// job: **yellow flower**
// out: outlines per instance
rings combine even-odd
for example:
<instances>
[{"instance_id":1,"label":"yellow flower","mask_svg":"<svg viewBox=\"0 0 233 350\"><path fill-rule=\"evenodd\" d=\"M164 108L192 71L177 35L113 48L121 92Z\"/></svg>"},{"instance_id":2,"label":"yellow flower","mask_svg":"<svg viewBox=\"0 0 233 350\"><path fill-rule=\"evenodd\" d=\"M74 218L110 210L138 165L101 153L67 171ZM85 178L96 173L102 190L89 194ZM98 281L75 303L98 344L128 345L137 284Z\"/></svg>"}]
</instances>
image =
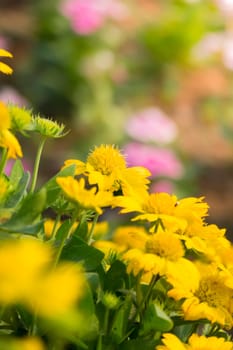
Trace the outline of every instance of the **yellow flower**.
<instances>
[{"instance_id":1,"label":"yellow flower","mask_svg":"<svg viewBox=\"0 0 233 350\"><path fill-rule=\"evenodd\" d=\"M125 246L126 249L133 248L137 248L143 250L145 250L145 245L148 238L148 235L145 228L141 226L131 225L127 225L125 226L120 226L116 228L113 234L113 241L117 243L118 244Z\"/></svg>"},{"instance_id":2,"label":"yellow flower","mask_svg":"<svg viewBox=\"0 0 233 350\"><path fill-rule=\"evenodd\" d=\"M33 287L38 276L51 259L51 252L49 248L38 241L33 239L21 239L21 240L5 242L1 244L0 249L0 303L4 304L21 302L27 300L31 293L32 287Z\"/></svg>"},{"instance_id":3,"label":"yellow flower","mask_svg":"<svg viewBox=\"0 0 233 350\"><path fill-rule=\"evenodd\" d=\"M176 196L165 193L144 193L144 195L120 196L116 198L114 206L122 207L121 212L122 213L136 212L141 213L132 219L134 220L146 220L155 224L151 227L150 231L153 232L157 230L158 220L160 220L160 222L164 228L171 229L175 232L185 233L189 226L195 223L203 223L203 218L207 215L208 209L208 205L203 202L203 197L199 198L187 198L178 200Z\"/></svg>"},{"instance_id":4,"label":"yellow flower","mask_svg":"<svg viewBox=\"0 0 233 350\"><path fill-rule=\"evenodd\" d=\"M99 214L102 214L103 210L100 208L110 206L113 198L111 193L106 191L100 191L96 192L96 188L94 187L87 189L85 187L85 181L82 177L79 181L70 176L66 177L58 177L56 181L63 191L68 198L72 201L79 205L81 208L93 210Z\"/></svg>"},{"instance_id":5,"label":"yellow flower","mask_svg":"<svg viewBox=\"0 0 233 350\"><path fill-rule=\"evenodd\" d=\"M175 195L171 195L167 193L158 193L152 194L146 193L140 196L120 196L115 199L115 206L122 207L121 213L137 212L142 214L136 216L132 219L133 221L140 220L146 220L153 223L161 220L164 227L168 229L171 228L175 231L179 230L184 231L187 226L187 222L182 218L177 218L175 215L175 208L177 204L177 198ZM156 225L153 224L150 231L153 232L156 230Z\"/></svg>"},{"instance_id":6,"label":"yellow flower","mask_svg":"<svg viewBox=\"0 0 233 350\"><path fill-rule=\"evenodd\" d=\"M183 296L181 291L181 287L176 288L176 281L172 280L174 288L169 291L168 294L178 300L186 297L182 305L182 309L184 313L184 318L187 320L192 320L207 319L213 323L217 323L226 328L231 328L233 324L232 311L232 305L233 291L225 285L225 276L221 275L218 268L214 265L207 264L207 265L199 263L195 265L199 268L200 280L198 287L188 295L187 290L183 289ZM193 279L191 275L189 279Z\"/></svg>"},{"instance_id":7,"label":"yellow flower","mask_svg":"<svg viewBox=\"0 0 233 350\"><path fill-rule=\"evenodd\" d=\"M35 337L25 337L23 338L13 338L7 339L6 348L9 350L45 350L45 347L40 339ZM0 344L1 346L1 342Z\"/></svg>"},{"instance_id":8,"label":"yellow flower","mask_svg":"<svg viewBox=\"0 0 233 350\"><path fill-rule=\"evenodd\" d=\"M6 64L2 62L0 62L0 72L4 73L5 74L12 74L13 70L11 67ZM11 53L6 50L2 49L0 49L0 57L6 57L11 58L14 56Z\"/></svg>"},{"instance_id":9,"label":"yellow flower","mask_svg":"<svg viewBox=\"0 0 233 350\"><path fill-rule=\"evenodd\" d=\"M120 190L125 194L129 195L136 187L136 191L138 194L146 192L149 181L146 177L150 176L150 172L146 168L140 167L136 167L128 168L124 157L119 150L112 145L102 145L96 148L88 155L86 163L84 163L78 160L66 160L64 167L68 166L72 164L76 164L76 175L82 174L88 177L88 181L90 185L97 185L100 190L115 192Z\"/></svg>"},{"instance_id":10,"label":"yellow flower","mask_svg":"<svg viewBox=\"0 0 233 350\"><path fill-rule=\"evenodd\" d=\"M222 338L214 337L216 336L207 337L203 335L193 334L190 337L187 344L182 342L176 335L169 333L163 335L163 337L162 341L164 345L160 345L156 347L156 350L221 350L232 350L233 348L233 343Z\"/></svg>"},{"instance_id":11,"label":"yellow flower","mask_svg":"<svg viewBox=\"0 0 233 350\"><path fill-rule=\"evenodd\" d=\"M102 222L97 222L94 227L93 234L93 239L98 239L103 236L106 235L109 230L109 223L106 221L100 221ZM90 230L92 226L92 223L88 223L88 229Z\"/></svg>"},{"instance_id":12,"label":"yellow flower","mask_svg":"<svg viewBox=\"0 0 233 350\"><path fill-rule=\"evenodd\" d=\"M126 261L128 273L132 272L136 276L139 272L143 272L142 282L149 282L154 275L166 276L170 284L173 280L177 281L177 278L181 279L183 286L186 282L186 278L191 272L193 276L193 284L197 285L199 281L198 278L198 274L193 263L183 257L185 252L181 242L177 236L172 233L164 231L153 235L154 236L148 236L145 246L145 252L138 249L129 249L123 256L123 260Z\"/></svg>"},{"instance_id":13,"label":"yellow flower","mask_svg":"<svg viewBox=\"0 0 233 350\"><path fill-rule=\"evenodd\" d=\"M124 246L119 245L111 241L105 240L98 240L92 243L93 246L98 249L104 253L106 258L108 258L109 254L110 254L113 252L117 253L117 254L122 252L124 250Z\"/></svg>"},{"instance_id":14,"label":"yellow flower","mask_svg":"<svg viewBox=\"0 0 233 350\"><path fill-rule=\"evenodd\" d=\"M7 129L4 129L0 131L0 147L7 148L8 152L6 157L16 159L17 157L21 157L23 156L21 147L16 137Z\"/></svg>"},{"instance_id":15,"label":"yellow flower","mask_svg":"<svg viewBox=\"0 0 233 350\"><path fill-rule=\"evenodd\" d=\"M5 129L9 129L11 125L11 120L9 112L6 106L3 102L0 101L0 132Z\"/></svg>"},{"instance_id":16,"label":"yellow flower","mask_svg":"<svg viewBox=\"0 0 233 350\"><path fill-rule=\"evenodd\" d=\"M39 315L48 318L55 318L66 314L67 312L72 310L81 296L84 290L85 284L84 276L78 265L66 262L68 263L60 263L55 270L49 270L38 278L35 283L30 296L28 299L28 307L36 311Z\"/></svg>"}]
</instances>

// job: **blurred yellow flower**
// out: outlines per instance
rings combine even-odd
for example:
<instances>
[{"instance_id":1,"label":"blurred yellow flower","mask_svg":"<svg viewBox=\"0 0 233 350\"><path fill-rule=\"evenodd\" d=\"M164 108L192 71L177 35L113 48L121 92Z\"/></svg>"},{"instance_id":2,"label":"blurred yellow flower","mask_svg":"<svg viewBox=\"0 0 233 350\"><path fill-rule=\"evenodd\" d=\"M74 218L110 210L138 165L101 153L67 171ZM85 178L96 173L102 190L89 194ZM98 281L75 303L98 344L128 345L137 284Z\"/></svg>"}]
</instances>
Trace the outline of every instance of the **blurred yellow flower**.
<instances>
[{"instance_id":1,"label":"blurred yellow flower","mask_svg":"<svg viewBox=\"0 0 233 350\"><path fill-rule=\"evenodd\" d=\"M0 248L0 303L3 304L23 302L29 297L37 279L41 272L51 260L51 252L48 246L45 245L34 239L20 239L20 240L5 242L1 243Z\"/></svg>"},{"instance_id":2,"label":"blurred yellow flower","mask_svg":"<svg viewBox=\"0 0 233 350\"><path fill-rule=\"evenodd\" d=\"M54 318L62 316L73 309L81 295L83 294L85 285L84 282L85 280L79 265L66 262L68 263L60 263L54 270L48 271L35 281L34 287L28 300L28 304L31 309L36 311L41 317Z\"/></svg>"},{"instance_id":3,"label":"blurred yellow flower","mask_svg":"<svg viewBox=\"0 0 233 350\"><path fill-rule=\"evenodd\" d=\"M12 74L13 70L10 66L2 62L0 62L0 72L1 72L5 74ZM12 58L13 56L9 51L2 49L0 49L0 57L5 57Z\"/></svg>"},{"instance_id":4,"label":"blurred yellow flower","mask_svg":"<svg viewBox=\"0 0 233 350\"><path fill-rule=\"evenodd\" d=\"M9 129L11 125L11 120L9 112L7 107L4 103L0 101L0 132L5 129Z\"/></svg>"}]
</instances>

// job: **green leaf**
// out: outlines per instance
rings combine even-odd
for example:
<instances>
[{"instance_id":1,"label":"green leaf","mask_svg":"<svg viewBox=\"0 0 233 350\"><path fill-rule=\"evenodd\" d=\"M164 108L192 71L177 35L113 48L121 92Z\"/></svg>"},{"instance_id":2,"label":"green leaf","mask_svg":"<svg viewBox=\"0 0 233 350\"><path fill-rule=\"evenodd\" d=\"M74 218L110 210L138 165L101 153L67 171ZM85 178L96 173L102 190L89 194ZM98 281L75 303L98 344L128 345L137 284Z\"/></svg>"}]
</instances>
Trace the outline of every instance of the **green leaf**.
<instances>
[{"instance_id":1,"label":"green leaf","mask_svg":"<svg viewBox=\"0 0 233 350\"><path fill-rule=\"evenodd\" d=\"M9 178L10 182L13 184L17 184L23 175L24 173L24 169L22 163L20 159L17 159L14 163L13 168L12 166L11 172Z\"/></svg>"},{"instance_id":2,"label":"green leaf","mask_svg":"<svg viewBox=\"0 0 233 350\"><path fill-rule=\"evenodd\" d=\"M162 332L166 332L172 329L173 327L173 322L172 320L159 305L155 304L150 304L146 310L144 316L142 326L139 333L141 335L145 335L150 333L151 332L161 331Z\"/></svg>"},{"instance_id":3,"label":"green leaf","mask_svg":"<svg viewBox=\"0 0 233 350\"><path fill-rule=\"evenodd\" d=\"M46 191L47 190L43 189L35 193L31 194L24 198L21 206L16 213L15 212L8 221L3 223L0 227L2 230L15 233L20 232L27 232L27 230L31 231L34 224L39 224L41 214L45 207L46 199Z\"/></svg>"},{"instance_id":4,"label":"green leaf","mask_svg":"<svg viewBox=\"0 0 233 350\"><path fill-rule=\"evenodd\" d=\"M158 345L158 341L151 339L146 339L142 338L138 337L140 338L133 339L124 343L120 346L120 350L137 350L141 349L150 350L154 350L156 345Z\"/></svg>"},{"instance_id":5,"label":"green leaf","mask_svg":"<svg viewBox=\"0 0 233 350\"><path fill-rule=\"evenodd\" d=\"M111 266L107 273L106 274L104 282L104 287L106 290L113 291L113 292L123 287L124 285L124 280L129 277L128 276L126 273L126 265L120 261L118 260L116 260Z\"/></svg>"},{"instance_id":6,"label":"green leaf","mask_svg":"<svg viewBox=\"0 0 233 350\"><path fill-rule=\"evenodd\" d=\"M75 172L75 165L72 165L63 169L59 172L46 183L43 187L44 188L46 188L47 194L47 202L46 207L50 207L55 202L59 195L61 191L61 189L59 185L57 184L56 179L58 177L74 176Z\"/></svg>"},{"instance_id":7,"label":"green leaf","mask_svg":"<svg viewBox=\"0 0 233 350\"><path fill-rule=\"evenodd\" d=\"M94 271L101 262L104 257L104 253L103 253L99 250L89 245L81 239L75 236L72 236L70 240L67 244L63 249L61 256L61 259L73 261L77 262L81 262L86 270L87 271Z\"/></svg>"},{"instance_id":8,"label":"green leaf","mask_svg":"<svg viewBox=\"0 0 233 350\"><path fill-rule=\"evenodd\" d=\"M17 186L13 192L11 192L9 196L6 200L4 207L7 208L14 208L21 200L25 194L30 178L30 173L28 172L24 172L26 173L23 173L19 181L18 182ZM14 184L13 184L14 186L16 185ZM14 176L13 179L15 178ZM10 181L11 183L11 180Z\"/></svg>"},{"instance_id":9,"label":"green leaf","mask_svg":"<svg viewBox=\"0 0 233 350\"><path fill-rule=\"evenodd\" d=\"M87 220L83 220L85 221L81 221L76 229L73 233L72 235L80 238L84 240L85 241L87 241L88 233L88 225Z\"/></svg>"}]
</instances>

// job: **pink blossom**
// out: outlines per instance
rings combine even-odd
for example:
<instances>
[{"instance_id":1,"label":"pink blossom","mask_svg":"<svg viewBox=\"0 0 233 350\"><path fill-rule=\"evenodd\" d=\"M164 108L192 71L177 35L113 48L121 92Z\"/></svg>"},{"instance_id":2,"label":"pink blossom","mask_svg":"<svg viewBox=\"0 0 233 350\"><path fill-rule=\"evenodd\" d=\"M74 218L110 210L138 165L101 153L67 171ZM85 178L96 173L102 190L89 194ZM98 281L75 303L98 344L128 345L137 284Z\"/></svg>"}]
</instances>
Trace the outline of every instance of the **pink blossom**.
<instances>
[{"instance_id":1,"label":"pink blossom","mask_svg":"<svg viewBox=\"0 0 233 350\"><path fill-rule=\"evenodd\" d=\"M134 142L132 143L128 143L124 148L124 153L126 154L127 164L130 166L141 166L145 167L150 170L152 176L163 176L176 179L183 177L184 170L182 164L173 151L169 149L164 148L145 145L138 143Z\"/></svg>"},{"instance_id":2,"label":"pink blossom","mask_svg":"<svg viewBox=\"0 0 233 350\"><path fill-rule=\"evenodd\" d=\"M127 134L136 140L144 142L153 142L162 144L166 144L173 141L176 137L177 133L177 129L176 125L166 114L162 112L159 108L152 107L143 110L140 112L133 115L127 122L125 127Z\"/></svg>"},{"instance_id":3,"label":"pink blossom","mask_svg":"<svg viewBox=\"0 0 233 350\"><path fill-rule=\"evenodd\" d=\"M227 32L219 33L210 33L205 36L195 47L193 51L196 58L200 60L205 59L207 59L213 55L220 54L222 58L222 62L227 69L233 70L233 32L229 31L225 31Z\"/></svg>"},{"instance_id":4,"label":"pink blossom","mask_svg":"<svg viewBox=\"0 0 233 350\"><path fill-rule=\"evenodd\" d=\"M12 168L15 162L15 160L11 159L10 158L7 162L6 166L4 170L4 173L8 176L10 176ZM26 162L24 158L22 161L22 166L23 164L24 171L28 171L30 172L32 171L32 167L31 166L28 162L27 160Z\"/></svg>"},{"instance_id":5,"label":"pink blossom","mask_svg":"<svg viewBox=\"0 0 233 350\"><path fill-rule=\"evenodd\" d=\"M6 103L11 103L17 105L21 107L27 106L28 104L25 98L19 94L16 90L10 87L6 86L0 90L0 100Z\"/></svg>"},{"instance_id":6,"label":"pink blossom","mask_svg":"<svg viewBox=\"0 0 233 350\"><path fill-rule=\"evenodd\" d=\"M171 194L175 192L175 187L172 181L166 180L160 180L153 183L152 184L150 188L150 192L152 193L161 192L165 192Z\"/></svg>"},{"instance_id":7,"label":"pink blossom","mask_svg":"<svg viewBox=\"0 0 233 350\"><path fill-rule=\"evenodd\" d=\"M64 0L61 6L61 13L70 20L71 26L75 32L82 35L86 35L91 34L95 32L103 26L107 18L111 18L116 20L120 20L124 18L127 14L127 10L126 6L122 4L119 0Z\"/></svg>"},{"instance_id":8,"label":"pink blossom","mask_svg":"<svg viewBox=\"0 0 233 350\"><path fill-rule=\"evenodd\" d=\"M216 3L218 7L223 14L223 15L228 16L232 16L233 14L233 1L231 0L215 0Z\"/></svg>"}]
</instances>

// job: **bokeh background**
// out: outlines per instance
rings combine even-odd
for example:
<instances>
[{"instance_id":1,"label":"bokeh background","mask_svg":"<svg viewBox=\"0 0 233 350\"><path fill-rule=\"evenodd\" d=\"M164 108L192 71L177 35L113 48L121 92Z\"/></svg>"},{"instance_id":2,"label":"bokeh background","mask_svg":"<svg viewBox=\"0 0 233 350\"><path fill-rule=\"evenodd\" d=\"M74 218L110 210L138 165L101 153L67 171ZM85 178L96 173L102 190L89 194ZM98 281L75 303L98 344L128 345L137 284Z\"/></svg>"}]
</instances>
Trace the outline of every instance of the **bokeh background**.
<instances>
[{"instance_id":1,"label":"bokeh background","mask_svg":"<svg viewBox=\"0 0 233 350\"><path fill-rule=\"evenodd\" d=\"M12 52L15 58L10 62L14 69L13 77L1 77L0 100L17 104L33 109L34 113L63 122L71 131L65 138L48 144L43 159L41 171L41 181L54 174L67 158L85 159L89 150L98 144L114 143L126 153L128 165L142 165L148 167L152 174L152 190L174 193L180 196L205 196L210 206L210 216L208 220L228 229L229 235L233 235L233 0L58 0L0 0L0 46ZM36 147L36 140L22 141L27 164L30 169Z\"/></svg>"}]
</instances>

